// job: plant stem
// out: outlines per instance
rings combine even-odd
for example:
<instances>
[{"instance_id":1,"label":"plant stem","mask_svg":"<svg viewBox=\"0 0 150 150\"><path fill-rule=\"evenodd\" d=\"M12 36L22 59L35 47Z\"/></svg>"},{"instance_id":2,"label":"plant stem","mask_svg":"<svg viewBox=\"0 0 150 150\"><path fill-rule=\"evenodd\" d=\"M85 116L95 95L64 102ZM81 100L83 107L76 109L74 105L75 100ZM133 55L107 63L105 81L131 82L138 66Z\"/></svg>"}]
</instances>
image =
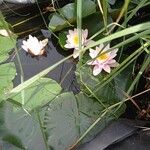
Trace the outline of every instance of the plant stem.
<instances>
[{"instance_id":1,"label":"plant stem","mask_svg":"<svg viewBox=\"0 0 150 150\"><path fill-rule=\"evenodd\" d=\"M142 66L142 67L134 80L128 90L127 93L130 94L130 93L133 89L135 85L140 78L144 71L150 63L150 55L149 54L147 58L146 59L146 60Z\"/></svg>"}]
</instances>

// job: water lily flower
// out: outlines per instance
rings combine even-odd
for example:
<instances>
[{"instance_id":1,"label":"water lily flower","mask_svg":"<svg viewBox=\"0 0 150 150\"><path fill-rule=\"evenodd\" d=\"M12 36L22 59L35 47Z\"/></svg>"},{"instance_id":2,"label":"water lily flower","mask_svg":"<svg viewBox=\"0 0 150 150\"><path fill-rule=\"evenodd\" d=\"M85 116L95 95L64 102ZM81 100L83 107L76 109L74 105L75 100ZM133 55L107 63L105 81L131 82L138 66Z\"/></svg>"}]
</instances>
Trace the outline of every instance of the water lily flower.
<instances>
[{"instance_id":1,"label":"water lily flower","mask_svg":"<svg viewBox=\"0 0 150 150\"><path fill-rule=\"evenodd\" d=\"M114 58L115 57L118 55L116 54L118 50L119 49L115 49L109 52L105 53L104 52L105 52L110 49L110 44L107 44L105 47L104 44L100 44L102 45L99 45L99 47L96 47L96 50L92 49L89 49L90 53L89 52L90 57L94 60L92 60L87 63L88 65L92 65L94 66L93 71L93 75L95 76L99 74L99 72L100 74L102 70L106 71L108 73L112 72L111 71L111 67L117 67L119 65ZM104 54L102 54L103 52Z\"/></svg>"},{"instance_id":2,"label":"water lily flower","mask_svg":"<svg viewBox=\"0 0 150 150\"><path fill-rule=\"evenodd\" d=\"M78 30L76 28L73 30L69 30L69 34L67 36L67 40L65 45L63 46L66 48L70 49L74 48L73 57L76 58L79 56L79 41ZM85 46L87 42L88 30L86 29L84 30L82 30L82 39L81 37L82 41L81 43L83 48Z\"/></svg>"},{"instance_id":3,"label":"water lily flower","mask_svg":"<svg viewBox=\"0 0 150 150\"><path fill-rule=\"evenodd\" d=\"M26 40L28 41L23 40L23 43L22 48L27 52L34 56L44 55L43 54L45 53L45 49L44 49L48 42L48 39L45 39L41 41L40 42L37 38L30 35L29 34L29 39Z\"/></svg>"}]
</instances>

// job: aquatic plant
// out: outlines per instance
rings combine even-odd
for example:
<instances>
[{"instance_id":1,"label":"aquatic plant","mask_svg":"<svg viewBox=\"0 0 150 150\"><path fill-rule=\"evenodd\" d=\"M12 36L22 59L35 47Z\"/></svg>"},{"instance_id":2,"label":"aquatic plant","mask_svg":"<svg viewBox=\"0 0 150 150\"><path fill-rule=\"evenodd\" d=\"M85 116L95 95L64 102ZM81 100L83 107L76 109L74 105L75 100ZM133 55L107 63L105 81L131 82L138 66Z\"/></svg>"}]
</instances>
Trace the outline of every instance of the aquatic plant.
<instances>
[{"instance_id":1,"label":"aquatic plant","mask_svg":"<svg viewBox=\"0 0 150 150\"><path fill-rule=\"evenodd\" d=\"M128 0L123 3L115 4L115 1L108 0L108 1L77 0L77 2L67 4L61 8L55 8L53 13L49 15L49 25L46 26L52 34L55 35L56 39L64 52L73 50L72 54L62 59L53 65L45 69L28 79L25 78L19 54L20 47L18 48L16 44L16 36L12 33L10 25L7 23L0 12L0 31L4 31L0 36L0 108L0 141L5 143L7 148L7 143L13 149L34 149L36 144L40 143L41 149L68 150L76 149L77 146L90 140L101 131L109 124L120 117L125 112L126 106L125 102L133 99L132 92L135 90L141 76L150 63L149 48L150 44L149 40L150 28L149 30L150 22L142 23L135 25L130 24L131 18L135 15L138 10L148 4L147 0L139 1L132 1ZM71 59L76 64L75 77L81 90L76 93L69 91L64 91L61 85L54 80L44 76L61 64ZM36 56L42 55L49 40L40 41L34 36L29 35L29 39L23 41L22 47L26 52ZM10 52L14 52L17 58L17 71L14 62L6 62L10 56ZM144 59L141 64L141 68L135 72L137 58L142 55ZM14 87L13 82L17 72L21 83ZM131 50L130 45L135 41L139 44L135 49ZM134 78L132 74L138 72ZM65 78L70 71L67 71ZM40 142L35 144L35 140ZM44 18L42 12L40 15ZM72 57L77 58L75 61ZM38 7L40 11L42 10Z\"/></svg>"}]
</instances>

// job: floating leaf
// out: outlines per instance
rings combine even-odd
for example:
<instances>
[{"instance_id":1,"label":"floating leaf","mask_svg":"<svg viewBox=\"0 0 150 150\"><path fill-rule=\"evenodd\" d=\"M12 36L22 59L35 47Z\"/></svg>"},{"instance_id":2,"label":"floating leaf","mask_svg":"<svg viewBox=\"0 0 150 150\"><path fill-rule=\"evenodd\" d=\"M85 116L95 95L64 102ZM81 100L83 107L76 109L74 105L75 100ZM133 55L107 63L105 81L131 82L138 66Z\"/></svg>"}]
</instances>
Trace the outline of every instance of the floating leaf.
<instances>
[{"instance_id":1,"label":"floating leaf","mask_svg":"<svg viewBox=\"0 0 150 150\"><path fill-rule=\"evenodd\" d=\"M12 48L14 48L16 44L16 36L14 35L12 35L12 33L9 29L9 25L4 19L4 18L0 12L0 63L3 62L9 58L9 54L8 54ZM9 35L10 34L11 34L11 38ZM8 32L9 30L9 34L8 34L7 30Z\"/></svg>"},{"instance_id":2,"label":"floating leaf","mask_svg":"<svg viewBox=\"0 0 150 150\"><path fill-rule=\"evenodd\" d=\"M13 97L11 98L15 101L20 103L25 106L23 107L30 111L31 110L35 109L37 107L41 107L49 102L53 99L58 95L60 94L61 90L61 88L57 82L51 79L47 78L41 78L29 86L23 91L23 96L25 97L22 97L22 93L21 92L17 94Z\"/></svg>"},{"instance_id":3,"label":"floating leaf","mask_svg":"<svg viewBox=\"0 0 150 150\"><path fill-rule=\"evenodd\" d=\"M65 6L57 11L60 13L55 13L51 14L49 18L50 18L50 20L49 27L54 31L58 31L62 30L62 29L70 26L70 24L75 22L76 20L76 5L75 3L71 3L66 5ZM82 11L83 17L85 17L92 14L96 12L96 5L93 1L89 0L84 0L83 3L83 7Z\"/></svg>"},{"instance_id":4,"label":"floating leaf","mask_svg":"<svg viewBox=\"0 0 150 150\"><path fill-rule=\"evenodd\" d=\"M8 63L0 65L0 101L1 101L5 94L6 93L12 89L13 88L13 84L12 81L15 77L16 73L16 71L14 63Z\"/></svg>"},{"instance_id":5,"label":"floating leaf","mask_svg":"<svg viewBox=\"0 0 150 150\"><path fill-rule=\"evenodd\" d=\"M27 150L40 149L45 149L44 140L43 142L42 134L40 129L38 117L36 112L32 112L30 115L28 114L22 109L16 112L13 111L13 107L12 106L9 102L5 101L6 102L0 103L0 120L3 120L2 124L0 124L0 132L3 131L3 134L0 134L0 139L4 142L5 142L4 146L4 150L9 150L7 149L9 146L10 150L22 150L29 149Z\"/></svg>"},{"instance_id":6,"label":"floating leaf","mask_svg":"<svg viewBox=\"0 0 150 150\"><path fill-rule=\"evenodd\" d=\"M50 104L46 112L45 118L44 119L46 130L46 132L48 136L48 143L51 148L55 150L62 149L60 150L65 150L67 149L78 140L78 139L90 126L97 118L101 116L102 112L104 109L97 101L90 98L81 93L80 93L75 97L73 93L63 93L53 100ZM113 120L118 118L124 111L124 107L120 107L120 109L116 110L111 110L98 124L95 129L91 132L90 133L90 137L88 136L86 140L90 138L91 139L96 134L100 131ZM108 104L106 104L106 107L111 106Z\"/></svg>"}]
</instances>

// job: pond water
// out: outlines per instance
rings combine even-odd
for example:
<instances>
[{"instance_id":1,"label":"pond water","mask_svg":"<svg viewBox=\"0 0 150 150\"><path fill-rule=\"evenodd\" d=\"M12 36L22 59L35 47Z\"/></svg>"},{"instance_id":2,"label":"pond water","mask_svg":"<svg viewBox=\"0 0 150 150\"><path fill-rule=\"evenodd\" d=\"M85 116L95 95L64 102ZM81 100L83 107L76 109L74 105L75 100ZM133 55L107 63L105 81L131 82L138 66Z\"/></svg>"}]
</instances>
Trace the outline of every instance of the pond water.
<instances>
[{"instance_id":1,"label":"pond water","mask_svg":"<svg viewBox=\"0 0 150 150\"><path fill-rule=\"evenodd\" d=\"M54 39L52 43L52 39L51 34L48 30L42 30L42 33L40 28L42 28L46 29L45 25L42 18L36 5L20 5L8 4L8 6L16 11L16 13L13 13L7 12L5 8L3 8L4 13L8 22L12 24L15 32L19 37L18 36L17 46L19 50L19 55L21 62L24 74L24 80L27 80L41 71L54 64L65 57L67 55L72 53L72 51L68 52L64 52L57 44ZM59 83L61 83L62 88L63 87L64 91L70 91L70 90L76 93L80 90L77 84L74 71L75 71L75 66L76 62L72 59L71 59L59 65L56 69L47 74L47 78L48 77L55 80ZM22 41L28 38L29 33L33 36L35 36L39 39L49 38L49 41L46 47L47 57L41 56L37 58L33 58L22 49L21 50ZM14 82L14 86L20 84L20 71L17 59L16 54L13 53L8 61L14 61L17 69L18 74L15 79ZM47 24L48 22L48 14L50 13L44 13L44 17L45 17ZM44 10L46 4L40 4L42 10ZM31 10L35 10L33 11L31 13Z\"/></svg>"},{"instance_id":2,"label":"pond water","mask_svg":"<svg viewBox=\"0 0 150 150\"><path fill-rule=\"evenodd\" d=\"M22 49L20 49L19 54L23 70L25 79L23 80L26 80L30 78L38 73L43 70L50 66L51 66L65 57L65 56L60 53L56 50L56 48L50 40L49 38L49 42L47 46L46 47L47 57L42 56L35 58L37 57L32 58L30 54L28 54ZM78 90L74 70L75 72L75 62L72 60L74 59L71 59L67 61L58 66L58 67L49 73L48 73L47 77L48 77L55 80L59 83L61 83L61 85L65 91L70 91L70 90L76 93ZM18 62L16 57L15 56L13 61L14 61L16 65L18 76L17 75L14 81L15 85L15 86L19 84L20 84L20 74L18 71L20 70L19 67ZM18 42L18 47L20 48L22 44L22 39L19 39Z\"/></svg>"},{"instance_id":3,"label":"pond water","mask_svg":"<svg viewBox=\"0 0 150 150\"><path fill-rule=\"evenodd\" d=\"M46 29L45 25L43 22L43 20L40 15L35 16L37 12L39 13L39 11L35 5L33 6L29 5L25 11L25 8L21 8L19 13L21 13L21 15L13 14L14 13L5 16L7 16L6 20L11 23L12 23L14 27L14 31L19 35L17 42L17 46L19 50L19 55L24 75L24 80L26 80L37 74L43 70L53 65L64 58L69 54L73 52L72 51L66 52L59 47L57 43L54 39L51 34L48 30L40 30L40 28L42 28ZM73 91L74 93L78 93L80 89L77 83L75 74L76 64L77 63L74 59L70 59L60 65L55 69L47 74L46 77L56 80L62 87L64 92L65 91ZM50 39L46 47L47 57L42 56L38 57L31 57L31 55L26 53L21 47L22 43L23 40L27 38L29 34L35 35L38 39L42 39L46 38ZM15 53L12 53L9 60L7 61L11 61L15 62L16 67L17 71L17 74L14 80L14 86L16 86L20 84L21 83L20 78L20 70L17 58ZM33 136L37 136L36 140L32 141L32 143L29 143L31 148L36 149L42 149L40 150L46 149L42 146L44 146L43 141L40 137L41 137L41 132L39 131ZM131 106L130 111L129 109L129 114L125 114L124 117L135 118L136 112L136 110L132 111L134 107L130 102L129 106ZM45 17L48 22L48 16L45 12ZM29 13L32 8L36 11ZM7 150L11 149L7 143ZM99 145L99 141L93 144ZM130 23L136 24L137 22L132 21L134 22ZM81 147L81 149L79 147L79 150L80 150L85 149ZM24 21L28 18L31 18L27 21ZM28 125L30 129L31 124L28 124ZM17 23L22 22L21 25ZM140 142L137 139L138 143ZM110 133L109 131L109 135L110 137ZM131 140L131 142L135 142L133 141ZM88 144L87 147L89 147ZM135 114L132 113L134 112ZM113 128L112 131L114 130ZM129 144L130 146L130 141ZM123 148L126 149L128 148Z\"/></svg>"}]
</instances>

